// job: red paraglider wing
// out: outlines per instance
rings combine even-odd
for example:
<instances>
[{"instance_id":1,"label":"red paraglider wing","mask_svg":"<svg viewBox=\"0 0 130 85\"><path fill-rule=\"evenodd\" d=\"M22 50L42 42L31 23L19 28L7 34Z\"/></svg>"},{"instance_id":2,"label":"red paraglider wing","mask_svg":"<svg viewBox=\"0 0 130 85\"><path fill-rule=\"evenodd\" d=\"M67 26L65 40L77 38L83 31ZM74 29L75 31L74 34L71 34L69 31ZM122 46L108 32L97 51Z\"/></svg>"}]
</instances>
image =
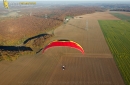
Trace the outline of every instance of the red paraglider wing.
<instances>
[{"instance_id":1,"label":"red paraglider wing","mask_svg":"<svg viewBox=\"0 0 130 85\"><path fill-rule=\"evenodd\" d=\"M71 41L54 41L52 42L43 49L43 52L49 48L57 46L62 46L74 48L82 52L82 54L84 54L84 50L83 49L80 45L75 42Z\"/></svg>"}]
</instances>

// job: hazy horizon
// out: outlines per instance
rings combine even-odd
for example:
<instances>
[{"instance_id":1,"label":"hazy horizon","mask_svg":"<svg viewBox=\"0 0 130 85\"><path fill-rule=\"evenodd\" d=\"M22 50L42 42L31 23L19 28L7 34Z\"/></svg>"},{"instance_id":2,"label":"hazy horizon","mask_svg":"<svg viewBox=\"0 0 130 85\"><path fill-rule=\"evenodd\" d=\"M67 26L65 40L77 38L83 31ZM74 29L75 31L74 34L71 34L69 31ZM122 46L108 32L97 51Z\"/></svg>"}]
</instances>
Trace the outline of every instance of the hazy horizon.
<instances>
[{"instance_id":1,"label":"hazy horizon","mask_svg":"<svg viewBox=\"0 0 130 85\"><path fill-rule=\"evenodd\" d=\"M73 0L69 1L65 0L7 0L8 2L13 1L19 1L17 2L24 1L29 1L42 2L63 2L67 3L68 2L70 4L77 3L120 3L123 4L121 3L130 4L129 2L130 2L130 0L128 1L129 0L123 0L125 1L119 0L104 0L106 1L102 0ZM1 2L3 2L2 0ZM73 3L71 3L71 2L72 2Z\"/></svg>"},{"instance_id":2,"label":"hazy horizon","mask_svg":"<svg viewBox=\"0 0 130 85\"><path fill-rule=\"evenodd\" d=\"M69 0L6 0L9 1L71 1ZM121 0L70 0L73 1L123 1ZM130 1L128 0L122 0L125 1Z\"/></svg>"}]
</instances>

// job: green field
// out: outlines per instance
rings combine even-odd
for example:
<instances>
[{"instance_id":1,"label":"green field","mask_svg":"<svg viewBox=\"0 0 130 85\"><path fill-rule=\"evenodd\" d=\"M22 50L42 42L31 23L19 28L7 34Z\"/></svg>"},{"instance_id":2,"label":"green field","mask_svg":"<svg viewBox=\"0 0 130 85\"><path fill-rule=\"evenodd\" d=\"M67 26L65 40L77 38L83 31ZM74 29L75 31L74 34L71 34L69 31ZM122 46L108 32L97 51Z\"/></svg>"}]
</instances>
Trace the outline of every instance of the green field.
<instances>
[{"instance_id":1,"label":"green field","mask_svg":"<svg viewBox=\"0 0 130 85\"><path fill-rule=\"evenodd\" d=\"M118 13L110 13L113 15L118 18L122 20L125 20L130 22L130 16L128 16Z\"/></svg>"},{"instance_id":2,"label":"green field","mask_svg":"<svg viewBox=\"0 0 130 85\"><path fill-rule=\"evenodd\" d=\"M104 36L113 56L115 61L122 76L122 78L123 78L126 85L130 85L130 23L126 21L118 20L99 20L99 23L103 32Z\"/></svg>"}]
</instances>

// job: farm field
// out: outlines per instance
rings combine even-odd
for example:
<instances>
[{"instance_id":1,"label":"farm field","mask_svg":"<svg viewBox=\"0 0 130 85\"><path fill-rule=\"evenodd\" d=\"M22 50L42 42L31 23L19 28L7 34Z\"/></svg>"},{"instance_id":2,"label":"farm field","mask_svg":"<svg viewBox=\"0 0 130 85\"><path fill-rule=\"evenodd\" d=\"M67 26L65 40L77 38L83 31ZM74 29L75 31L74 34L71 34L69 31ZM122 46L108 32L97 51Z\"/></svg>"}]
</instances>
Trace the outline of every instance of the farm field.
<instances>
[{"instance_id":1,"label":"farm field","mask_svg":"<svg viewBox=\"0 0 130 85\"><path fill-rule=\"evenodd\" d=\"M127 16L130 16L130 12L126 12L118 11L109 11L109 13L118 13L123 14Z\"/></svg>"},{"instance_id":2,"label":"farm field","mask_svg":"<svg viewBox=\"0 0 130 85\"><path fill-rule=\"evenodd\" d=\"M110 13L113 15L118 18L122 20L126 20L126 21L130 22L130 16L124 14L118 13Z\"/></svg>"},{"instance_id":3,"label":"farm field","mask_svg":"<svg viewBox=\"0 0 130 85\"><path fill-rule=\"evenodd\" d=\"M72 55L68 54L70 55L65 55L61 57L60 61L53 73L48 82L48 85L54 85L58 82L59 85L103 85L101 84L106 85L116 85L116 84L120 85L124 83L119 83L119 79L120 81L121 79L119 76L118 78L119 74L120 73L116 73L117 67L114 65L113 67L114 62L115 63L113 59L111 58L103 58L105 57L99 58L99 56L96 58L95 58L91 55L87 56L87 55L84 56L80 55L76 56L76 54L70 54ZM66 70L64 71L59 68L62 64L66 65ZM115 72L114 76L113 74L112 76L113 72ZM105 74L106 72L107 74L107 75ZM114 82L113 80L114 78ZM89 57L90 56L92 57Z\"/></svg>"},{"instance_id":4,"label":"farm field","mask_svg":"<svg viewBox=\"0 0 130 85\"><path fill-rule=\"evenodd\" d=\"M80 44L83 48L85 52L85 54L84 55L77 50L65 47L56 47L49 49L44 53L40 52L32 56L23 56L19 57L16 61L11 62L3 61L0 62L0 68L2 68L0 71L0 81L1 79L0 85L28 85L32 84L37 85L124 85L124 82L121 76L111 53L103 35L102 31L98 22L98 20L120 20L107 12L96 12L96 13L77 16L75 17L83 17L81 18L77 18L71 19L68 23L64 24L59 27L55 29L54 33L55 37L54 35L50 40L50 42L54 40L62 39L66 39L74 41ZM62 65L66 65L66 68L63 72L62 68ZM86 25L86 23L87 22L90 24Z\"/></svg>"},{"instance_id":5,"label":"farm field","mask_svg":"<svg viewBox=\"0 0 130 85\"><path fill-rule=\"evenodd\" d=\"M129 64L130 58L130 37L129 39L130 35L130 26L129 22L120 20L99 20L99 23L101 27L106 40L111 51L113 55L117 65L124 80L126 84L127 85L129 85L130 83L130 70L129 72L130 68Z\"/></svg>"}]
</instances>

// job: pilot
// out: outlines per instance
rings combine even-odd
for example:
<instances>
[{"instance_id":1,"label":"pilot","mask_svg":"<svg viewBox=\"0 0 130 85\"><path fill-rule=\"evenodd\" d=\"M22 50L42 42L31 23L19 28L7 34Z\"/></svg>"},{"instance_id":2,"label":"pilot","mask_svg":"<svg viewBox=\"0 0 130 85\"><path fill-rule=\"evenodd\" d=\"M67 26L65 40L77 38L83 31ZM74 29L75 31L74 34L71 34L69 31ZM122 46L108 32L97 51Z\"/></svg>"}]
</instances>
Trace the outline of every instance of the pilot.
<instances>
[{"instance_id":1,"label":"pilot","mask_svg":"<svg viewBox=\"0 0 130 85\"><path fill-rule=\"evenodd\" d=\"M65 66L62 66L62 69L65 70Z\"/></svg>"}]
</instances>

